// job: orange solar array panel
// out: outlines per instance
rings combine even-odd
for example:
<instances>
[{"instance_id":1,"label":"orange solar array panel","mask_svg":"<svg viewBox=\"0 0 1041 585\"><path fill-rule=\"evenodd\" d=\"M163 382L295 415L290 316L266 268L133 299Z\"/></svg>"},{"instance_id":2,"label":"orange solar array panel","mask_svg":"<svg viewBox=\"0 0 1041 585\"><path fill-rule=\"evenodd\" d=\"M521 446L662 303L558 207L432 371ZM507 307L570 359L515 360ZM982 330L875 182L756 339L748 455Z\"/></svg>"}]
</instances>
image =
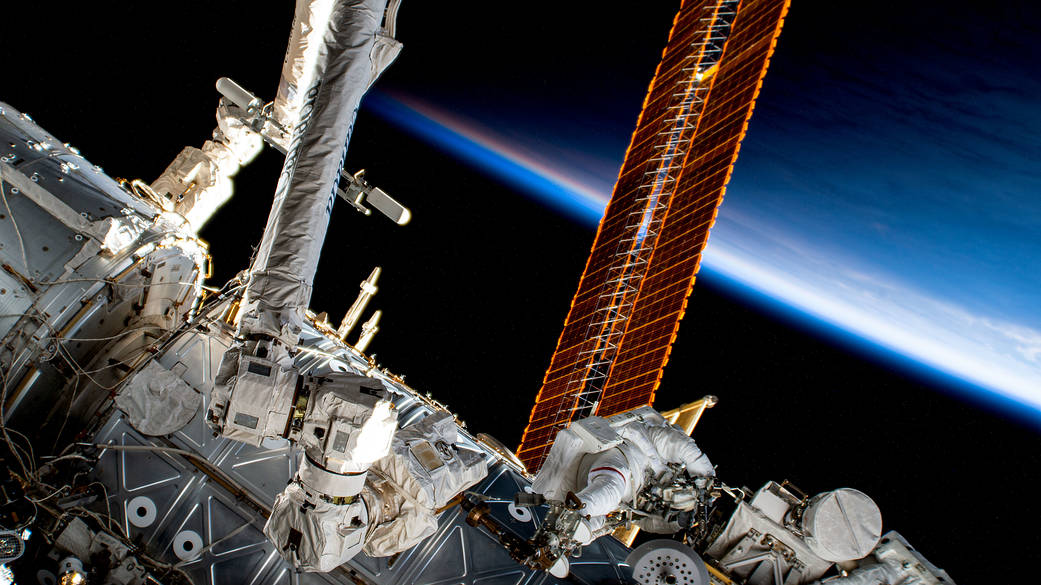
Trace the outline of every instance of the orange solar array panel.
<instances>
[{"instance_id":1,"label":"orange solar array panel","mask_svg":"<svg viewBox=\"0 0 1041 585\"><path fill-rule=\"evenodd\" d=\"M721 201L790 0L687 0L682 3L643 107L612 196L525 432L518 454L532 472L538 469L557 431L575 419L594 414L606 416L652 403L700 263L701 253Z\"/></svg>"}]
</instances>

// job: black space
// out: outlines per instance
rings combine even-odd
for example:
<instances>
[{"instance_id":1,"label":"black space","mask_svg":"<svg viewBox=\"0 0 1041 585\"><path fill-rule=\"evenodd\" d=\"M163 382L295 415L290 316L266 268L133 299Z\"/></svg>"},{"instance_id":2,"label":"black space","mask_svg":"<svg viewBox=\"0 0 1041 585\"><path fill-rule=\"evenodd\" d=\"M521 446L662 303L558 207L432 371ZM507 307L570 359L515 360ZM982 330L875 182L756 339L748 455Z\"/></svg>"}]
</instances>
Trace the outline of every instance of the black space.
<instances>
[{"instance_id":1,"label":"black space","mask_svg":"<svg viewBox=\"0 0 1041 585\"><path fill-rule=\"evenodd\" d=\"M865 491L880 504L886 529L896 529L961 584L999 576L1010 582L1026 582L1041 539L1031 525L1041 514L1035 487L1039 478L1037 431L924 378L919 378L732 296L709 278L698 282L656 404L663 410L714 393L721 402L703 418L695 435L727 483L757 487L767 480L789 479L811 494L847 485ZM402 229L378 217L364 218L342 203L335 208L311 306L337 323L373 266L384 266L379 292L369 309L383 309L382 330L371 347L384 366L453 407L474 432L489 432L511 446L518 442L593 239L594 233L368 114L363 106L348 153L347 169L367 168L367 179L410 206L415 219ZM29 114L59 139L70 142L111 175L152 181L185 145L199 146L214 127L215 79L226 74L268 100L274 94L292 14L289 3L274 11L249 2L188 2L160 5L140 3L21 6L0 25L4 75L0 79L0 99ZM582 131L620 160L676 9L673 1L649 8L628 3L534 4L440 3L405 0L398 21L404 52L377 87L407 92L485 119L550 120ZM869 13L843 13L838 4L795 1L770 76L795 75L801 58L844 43L877 42L916 51L915 26L931 21L962 26L975 15L949 8L883 3ZM282 161L268 150L236 179L236 196L203 231L216 261L216 285L245 267L262 231ZM1006 6L1002 19L1027 17Z\"/></svg>"}]
</instances>

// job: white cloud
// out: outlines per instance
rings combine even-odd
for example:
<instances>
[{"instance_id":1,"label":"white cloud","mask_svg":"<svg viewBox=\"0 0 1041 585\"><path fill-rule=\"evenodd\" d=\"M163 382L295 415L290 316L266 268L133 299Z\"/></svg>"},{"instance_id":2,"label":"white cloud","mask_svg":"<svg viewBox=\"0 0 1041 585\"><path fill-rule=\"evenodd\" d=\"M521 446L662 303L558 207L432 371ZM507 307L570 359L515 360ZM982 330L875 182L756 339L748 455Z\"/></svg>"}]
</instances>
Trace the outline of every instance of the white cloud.
<instances>
[{"instance_id":1,"label":"white cloud","mask_svg":"<svg viewBox=\"0 0 1041 585\"><path fill-rule=\"evenodd\" d=\"M1041 411L1041 332L1029 328L984 316L917 290L913 287L828 254L819 247L805 248L788 238L773 242L778 246L732 245L736 233L730 229L725 238L715 233L705 257L706 265L766 295L898 353L1032 407ZM773 240L766 232L758 231L757 239Z\"/></svg>"}]
</instances>

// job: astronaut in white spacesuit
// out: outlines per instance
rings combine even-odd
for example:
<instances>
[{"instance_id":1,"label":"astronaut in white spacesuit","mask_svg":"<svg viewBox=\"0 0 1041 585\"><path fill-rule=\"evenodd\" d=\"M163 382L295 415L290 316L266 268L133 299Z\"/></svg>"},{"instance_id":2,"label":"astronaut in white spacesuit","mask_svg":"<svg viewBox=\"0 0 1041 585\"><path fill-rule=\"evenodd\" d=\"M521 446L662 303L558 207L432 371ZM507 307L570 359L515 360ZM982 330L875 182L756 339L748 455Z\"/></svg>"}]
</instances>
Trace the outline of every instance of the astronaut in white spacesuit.
<instances>
[{"instance_id":1,"label":"astronaut in white spacesuit","mask_svg":"<svg viewBox=\"0 0 1041 585\"><path fill-rule=\"evenodd\" d=\"M683 512L693 511L698 504L698 492L694 485L676 487L677 471L682 470L697 482L716 476L712 464L691 438L665 420L660 413L648 406L607 418L591 417L577 421L559 433L532 486L534 492L542 494L549 501L563 501L571 491L581 503L578 512L582 517L571 538L585 545L615 528L606 524L607 515L625 508L634 512L632 522L644 530L656 533L674 533L684 528ZM657 507L647 505L647 494L652 494Z\"/></svg>"}]
</instances>

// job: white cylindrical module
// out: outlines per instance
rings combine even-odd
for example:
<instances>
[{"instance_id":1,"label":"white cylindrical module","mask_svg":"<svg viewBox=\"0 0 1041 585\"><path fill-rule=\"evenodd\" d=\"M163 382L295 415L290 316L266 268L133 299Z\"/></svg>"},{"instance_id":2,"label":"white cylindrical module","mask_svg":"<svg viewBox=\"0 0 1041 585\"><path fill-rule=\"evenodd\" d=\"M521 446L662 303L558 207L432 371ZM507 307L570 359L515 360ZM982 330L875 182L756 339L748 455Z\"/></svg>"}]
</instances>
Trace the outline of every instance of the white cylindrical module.
<instances>
[{"instance_id":1,"label":"white cylindrical module","mask_svg":"<svg viewBox=\"0 0 1041 585\"><path fill-rule=\"evenodd\" d=\"M197 304L208 260L206 246L180 217L166 212L149 193L128 183L125 188L26 116L0 102L0 144L6 145L0 171L6 206L0 205L0 332L0 372L5 382L4 422L22 430L43 433L75 430L85 425L136 365L152 354L147 349L168 332L184 324ZM90 372L88 380L70 374L70 367L79 372ZM110 367L114 362L126 365L126 369Z\"/></svg>"},{"instance_id":2,"label":"white cylindrical module","mask_svg":"<svg viewBox=\"0 0 1041 585\"><path fill-rule=\"evenodd\" d=\"M863 558L875 548L881 538L882 520L879 508L869 496L857 490L849 488L842 488L817 495L808 504L801 521L806 543L815 554L826 561L839 562Z\"/></svg>"},{"instance_id":3,"label":"white cylindrical module","mask_svg":"<svg viewBox=\"0 0 1041 585\"><path fill-rule=\"evenodd\" d=\"M228 77L220 77L216 83L216 90L244 111L251 112L258 109L263 106L263 102L257 97Z\"/></svg>"},{"instance_id":4,"label":"white cylindrical module","mask_svg":"<svg viewBox=\"0 0 1041 585\"><path fill-rule=\"evenodd\" d=\"M362 490L366 477L366 472L356 473L338 473L322 468L311 461L305 456L301 461L299 472L299 478L303 485L313 491L332 497L348 497L356 495Z\"/></svg>"}]
</instances>

